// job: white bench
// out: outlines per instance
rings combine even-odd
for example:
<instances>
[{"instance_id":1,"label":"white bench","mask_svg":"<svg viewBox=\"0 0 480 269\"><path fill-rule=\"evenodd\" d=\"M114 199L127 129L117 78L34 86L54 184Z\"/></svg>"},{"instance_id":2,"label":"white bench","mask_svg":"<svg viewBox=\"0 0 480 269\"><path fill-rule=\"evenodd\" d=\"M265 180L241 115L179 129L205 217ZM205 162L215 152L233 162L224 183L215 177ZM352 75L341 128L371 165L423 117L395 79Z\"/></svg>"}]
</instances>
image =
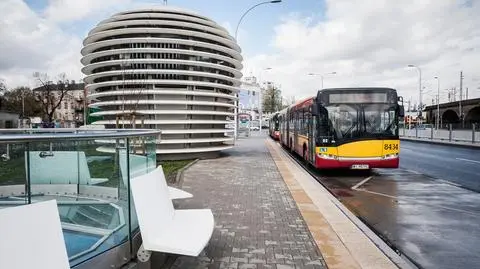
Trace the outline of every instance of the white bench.
<instances>
[{"instance_id":1,"label":"white bench","mask_svg":"<svg viewBox=\"0 0 480 269\"><path fill-rule=\"evenodd\" d=\"M156 163L150 164L147 162L151 161L145 156L143 156L132 154L129 155L130 175L131 179L138 176L146 174L151 170L155 169ZM125 166L127 163L126 153L127 155L126 149L119 149L119 162L121 174L122 179L125 186L127 186L127 167ZM177 188L172 187L168 186L169 194L170 199L184 199L193 197L192 194Z\"/></svg>"},{"instance_id":2,"label":"white bench","mask_svg":"<svg viewBox=\"0 0 480 269\"><path fill-rule=\"evenodd\" d=\"M62 269L69 269L70 267L56 201L50 199L49 201L0 209L0 268L30 269L35 268Z\"/></svg>"},{"instance_id":3,"label":"white bench","mask_svg":"<svg viewBox=\"0 0 480 269\"><path fill-rule=\"evenodd\" d=\"M161 252L192 256L198 256L208 243L213 232L214 226L214 219L211 209L201 209L175 210L173 206L172 201L169 197L169 193L161 165L159 167L147 174L133 178L130 183L138 219L143 242L142 249L149 251Z\"/></svg>"},{"instance_id":4,"label":"white bench","mask_svg":"<svg viewBox=\"0 0 480 269\"><path fill-rule=\"evenodd\" d=\"M95 185L109 181L105 178L91 178L90 172L88 166L85 152L81 151L54 151L50 152L46 151L31 151L29 152L25 152L25 156L29 155L29 167L27 167L28 164L26 160L25 163L26 169L30 169L30 176L31 184L70 184Z\"/></svg>"}]
</instances>

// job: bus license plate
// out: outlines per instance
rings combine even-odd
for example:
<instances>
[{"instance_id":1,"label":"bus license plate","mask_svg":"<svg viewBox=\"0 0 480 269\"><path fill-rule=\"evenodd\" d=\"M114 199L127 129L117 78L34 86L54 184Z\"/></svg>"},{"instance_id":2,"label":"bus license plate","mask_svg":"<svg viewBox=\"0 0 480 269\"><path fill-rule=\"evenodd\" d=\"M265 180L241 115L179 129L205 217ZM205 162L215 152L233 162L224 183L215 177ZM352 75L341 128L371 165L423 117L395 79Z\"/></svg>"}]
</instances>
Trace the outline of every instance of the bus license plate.
<instances>
[{"instance_id":1,"label":"bus license plate","mask_svg":"<svg viewBox=\"0 0 480 269\"><path fill-rule=\"evenodd\" d=\"M367 164L355 164L351 166L351 169L369 169L369 165Z\"/></svg>"}]
</instances>

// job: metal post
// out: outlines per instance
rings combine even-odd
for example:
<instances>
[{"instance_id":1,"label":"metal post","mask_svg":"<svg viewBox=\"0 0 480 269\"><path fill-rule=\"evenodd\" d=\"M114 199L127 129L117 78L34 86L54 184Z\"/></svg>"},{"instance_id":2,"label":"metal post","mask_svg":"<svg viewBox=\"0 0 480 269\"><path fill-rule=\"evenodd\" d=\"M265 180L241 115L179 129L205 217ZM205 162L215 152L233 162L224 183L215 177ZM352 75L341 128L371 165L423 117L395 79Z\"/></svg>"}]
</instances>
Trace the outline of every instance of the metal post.
<instances>
[{"instance_id":1,"label":"metal post","mask_svg":"<svg viewBox=\"0 0 480 269\"><path fill-rule=\"evenodd\" d=\"M452 141L452 125L450 122L449 127L449 141Z\"/></svg>"},{"instance_id":2,"label":"metal post","mask_svg":"<svg viewBox=\"0 0 480 269\"><path fill-rule=\"evenodd\" d=\"M25 151L27 152L26 157L26 167L28 168L26 172L26 190L25 190L27 197L27 203L30 204L31 204L31 173L30 154L30 144L31 143L27 142L25 148L26 146Z\"/></svg>"},{"instance_id":3,"label":"metal post","mask_svg":"<svg viewBox=\"0 0 480 269\"><path fill-rule=\"evenodd\" d=\"M234 114L235 112L234 119L235 122L234 127L234 140L237 140L238 138L238 126L239 122L238 117L238 104L239 106L238 99L238 94L236 94L237 100L235 101L235 105Z\"/></svg>"},{"instance_id":4,"label":"metal post","mask_svg":"<svg viewBox=\"0 0 480 269\"><path fill-rule=\"evenodd\" d=\"M84 121L83 125L86 126L87 124L87 112L88 114L87 105L87 92L86 88L84 88L83 109L84 113L83 114L83 121Z\"/></svg>"},{"instance_id":5,"label":"metal post","mask_svg":"<svg viewBox=\"0 0 480 269\"><path fill-rule=\"evenodd\" d=\"M271 1L267 1L259 3L253 6L246 11L244 12L239 21L237 24L235 32L235 40L238 40L238 30L240 25L243 20L244 17L252 10L257 7L261 5L267 4L271 4L280 3L283 1L281 0L273 0Z\"/></svg>"},{"instance_id":6,"label":"metal post","mask_svg":"<svg viewBox=\"0 0 480 269\"><path fill-rule=\"evenodd\" d=\"M438 76L434 77L437 79L437 108L436 125L436 129L438 130L440 126L439 127L440 118L439 120L440 115L439 110L439 96L440 84L440 80Z\"/></svg>"},{"instance_id":7,"label":"metal post","mask_svg":"<svg viewBox=\"0 0 480 269\"><path fill-rule=\"evenodd\" d=\"M417 126L415 128L415 137L418 138L418 129L419 125L417 123Z\"/></svg>"},{"instance_id":8,"label":"metal post","mask_svg":"<svg viewBox=\"0 0 480 269\"><path fill-rule=\"evenodd\" d=\"M472 143L475 143L475 135L476 125L474 122L472 125Z\"/></svg>"},{"instance_id":9,"label":"metal post","mask_svg":"<svg viewBox=\"0 0 480 269\"><path fill-rule=\"evenodd\" d=\"M463 95L462 91L463 77L463 73L461 70L460 75L460 84L459 101L459 114L461 122L462 129L463 127L464 129L464 122L462 108L462 99Z\"/></svg>"},{"instance_id":10,"label":"metal post","mask_svg":"<svg viewBox=\"0 0 480 269\"><path fill-rule=\"evenodd\" d=\"M414 67L418 70L419 74L419 115L419 124L423 123L422 122L421 118L422 116L422 87L421 78L422 80L421 68L415 65L411 64L409 64L408 67Z\"/></svg>"},{"instance_id":11,"label":"metal post","mask_svg":"<svg viewBox=\"0 0 480 269\"><path fill-rule=\"evenodd\" d=\"M419 100L420 98L419 105L419 112L420 118L419 116L420 125L422 122L423 112L422 95L421 77L421 69L418 67L417 66L419 73Z\"/></svg>"},{"instance_id":12,"label":"metal post","mask_svg":"<svg viewBox=\"0 0 480 269\"><path fill-rule=\"evenodd\" d=\"M434 131L433 133L434 128L431 128L431 140L433 140L433 139Z\"/></svg>"},{"instance_id":13,"label":"metal post","mask_svg":"<svg viewBox=\"0 0 480 269\"><path fill-rule=\"evenodd\" d=\"M262 95L262 88L260 83L259 98L259 114L260 116L259 121L260 133L262 133L262 124L263 112Z\"/></svg>"}]
</instances>

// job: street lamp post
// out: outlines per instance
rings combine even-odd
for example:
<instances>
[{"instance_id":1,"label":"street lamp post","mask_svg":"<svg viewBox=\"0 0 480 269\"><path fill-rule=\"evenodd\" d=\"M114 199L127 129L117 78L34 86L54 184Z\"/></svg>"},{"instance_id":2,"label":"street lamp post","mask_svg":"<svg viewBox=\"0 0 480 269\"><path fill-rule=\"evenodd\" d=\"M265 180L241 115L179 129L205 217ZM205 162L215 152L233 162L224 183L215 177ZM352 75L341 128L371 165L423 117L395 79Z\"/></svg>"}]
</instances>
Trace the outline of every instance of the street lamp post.
<instances>
[{"instance_id":1,"label":"street lamp post","mask_svg":"<svg viewBox=\"0 0 480 269\"><path fill-rule=\"evenodd\" d=\"M327 75L335 75L336 73L335 71L333 72L322 74L309 73L308 75L313 76L320 76L321 78L321 89L323 89L324 81L324 76Z\"/></svg>"},{"instance_id":2,"label":"street lamp post","mask_svg":"<svg viewBox=\"0 0 480 269\"><path fill-rule=\"evenodd\" d=\"M422 112L423 108L422 101L422 91L421 74L421 68L415 65L411 64L407 66L409 67L413 67L417 68L417 69L419 73L419 121L421 124Z\"/></svg>"},{"instance_id":3,"label":"street lamp post","mask_svg":"<svg viewBox=\"0 0 480 269\"><path fill-rule=\"evenodd\" d=\"M239 27L244 17L252 10L257 7L261 5L268 4L276 3L280 3L283 1L281 0L274 0L272 1L267 1L259 3L253 6L246 11L244 13L241 17L238 23L237 24L235 32L235 40L237 40L237 36Z\"/></svg>"},{"instance_id":4,"label":"street lamp post","mask_svg":"<svg viewBox=\"0 0 480 269\"><path fill-rule=\"evenodd\" d=\"M246 15L252 10L257 7L261 5L268 4L282 3L282 0L273 0L271 1L267 1L259 3L251 7L247 10L244 12L239 21L237 24L235 32L235 40L239 39L238 38L238 30L241 23ZM235 140L237 139L238 135L238 123L239 125L238 118L238 103L239 105L238 99L239 97L237 92L237 97L235 109L235 114L234 118L235 124L234 132L235 132L234 136Z\"/></svg>"},{"instance_id":5,"label":"street lamp post","mask_svg":"<svg viewBox=\"0 0 480 269\"><path fill-rule=\"evenodd\" d=\"M259 120L260 128L260 132L262 131L263 113L263 101L262 96L262 84L260 78L259 80L260 89L259 94L259 112L260 116ZM262 71L267 71L273 69L269 67L267 68L266 68Z\"/></svg>"},{"instance_id":6,"label":"street lamp post","mask_svg":"<svg viewBox=\"0 0 480 269\"><path fill-rule=\"evenodd\" d=\"M440 80L438 76L433 77L437 80L437 108L436 125L436 129L439 130L439 119L440 115L439 108L439 101L440 95L439 97L440 87Z\"/></svg>"}]
</instances>

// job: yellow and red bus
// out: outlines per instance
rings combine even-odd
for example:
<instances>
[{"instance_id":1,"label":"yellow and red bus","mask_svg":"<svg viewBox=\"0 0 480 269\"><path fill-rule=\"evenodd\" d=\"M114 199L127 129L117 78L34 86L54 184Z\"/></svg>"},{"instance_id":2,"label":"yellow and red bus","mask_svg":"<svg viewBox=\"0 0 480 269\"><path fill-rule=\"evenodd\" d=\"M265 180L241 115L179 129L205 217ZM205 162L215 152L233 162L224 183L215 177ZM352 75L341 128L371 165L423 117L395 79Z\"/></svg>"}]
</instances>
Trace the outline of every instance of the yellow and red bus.
<instances>
[{"instance_id":1,"label":"yellow and red bus","mask_svg":"<svg viewBox=\"0 0 480 269\"><path fill-rule=\"evenodd\" d=\"M279 138L279 127L278 112L277 112L273 114L269 120L269 134L274 140L278 140Z\"/></svg>"},{"instance_id":2,"label":"yellow and red bus","mask_svg":"<svg viewBox=\"0 0 480 269\"><path fill-rule=\"evenodd\" d=\"M403 105L399 104L399 98L395 89L387 88L336 88L319 90L316 96L299 102L279 112L281 143L287 148L295 152L315 167L321 169L342 168L359 169L382 168L397 168L399 164L399 143L398 127L399 117L403 117L404 112Z\"/></svg>"}]
</instances>

